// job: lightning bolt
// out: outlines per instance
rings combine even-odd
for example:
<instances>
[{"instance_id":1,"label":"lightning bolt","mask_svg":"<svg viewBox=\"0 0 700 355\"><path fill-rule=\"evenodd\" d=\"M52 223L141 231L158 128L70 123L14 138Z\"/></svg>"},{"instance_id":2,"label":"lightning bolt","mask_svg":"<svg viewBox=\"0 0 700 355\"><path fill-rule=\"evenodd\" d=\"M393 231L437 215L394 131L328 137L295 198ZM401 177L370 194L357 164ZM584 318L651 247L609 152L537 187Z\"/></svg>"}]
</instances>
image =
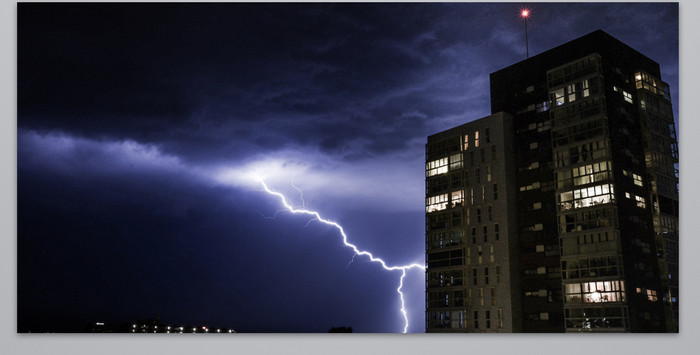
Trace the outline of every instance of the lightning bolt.
<instances>
[{"instance_id":1,"label":"lightning bolt","mask_svg":"<svg viewBox=\"0 0 700 355\"><path fill-rule=\"evenodd\" d=\"M293 175L292 179L291 186L299 192L300 196L301 197L299 197L302 203L301 208L306 208L306 206L303 195L303 191L294 184L295 175Z\"/></svg>"},{"instance_id":2,"label":"lightning bolt","mask_svg":"<svg viewBox=\"0 0 700 355\"><path fill-rule=\"evenodd\" d=\"M402 272L398 288L396 290L399 295L401 303L401 307L400 311L404 319L404 324L403 333L406 333L409 326L408 316L405 305L404 295L402 291L403 283L407 270L417 268L415 269L425 270L425 266L420 264L415 263L407 265L395 266L389 266L385 261L380 258L376 257L371 253L367 251L361 250L355 245L348 242L348 238L342 226L335 222L322 218L318 211L307 210L304 205L300 208L295 208L289 203L284 195L269 188L262 178L257 179L267 193L278 197L286 210L294 214L301 214L308 215L313 217L307 224L315 220L334 227L340 232L344 245L354 251L353 260L355 256L367 256L371 262L379 263L386 271L394 271L399 270ZM301 193L302 192L297 186L292 186Z\"/></svg>"}]
</instances>

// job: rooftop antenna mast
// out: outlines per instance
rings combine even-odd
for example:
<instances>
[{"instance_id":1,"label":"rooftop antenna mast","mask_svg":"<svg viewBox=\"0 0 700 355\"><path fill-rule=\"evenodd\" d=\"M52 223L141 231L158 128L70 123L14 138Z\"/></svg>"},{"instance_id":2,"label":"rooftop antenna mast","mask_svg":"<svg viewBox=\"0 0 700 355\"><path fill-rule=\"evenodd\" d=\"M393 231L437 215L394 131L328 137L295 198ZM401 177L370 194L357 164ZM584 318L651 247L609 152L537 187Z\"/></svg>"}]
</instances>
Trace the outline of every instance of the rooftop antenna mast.
<instances>
[{"instance_id":1,"label":"rooftop antenna mast","mask_svg":"<svg viewBox=\"0 0 700 355\"><path fill-rule=\"evenodd\" d=\"M528 36L527 25L531 12L529 8L523 7L520 12L520 17L524 19L525 21L525 32L526 52L526 58L529 58L529 53Z\"/></svg>"}]
</instances>

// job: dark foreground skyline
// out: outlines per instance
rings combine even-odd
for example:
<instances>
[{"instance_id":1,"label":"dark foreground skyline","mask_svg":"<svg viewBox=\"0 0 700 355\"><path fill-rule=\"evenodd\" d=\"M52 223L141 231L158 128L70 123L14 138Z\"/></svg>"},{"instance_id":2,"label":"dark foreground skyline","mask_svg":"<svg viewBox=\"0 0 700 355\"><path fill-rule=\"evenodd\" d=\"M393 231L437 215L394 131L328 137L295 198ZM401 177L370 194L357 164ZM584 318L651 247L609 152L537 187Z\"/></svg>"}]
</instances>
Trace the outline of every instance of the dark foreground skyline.
<instances>
[{"instance_id":1,"label":"dark foreground skyline","mask_svg":"<svg viewBox=\"0 0 700 355\"><path fill-rule=\"evenodd\" d=\"M336 230L302 216L281 213L269 220L282 206L245 177L256 170L275 189L342 225L352 242L396 265L424 262L424 143L428 135L490 114L488 74L525 58L524 25L518 18L519 4L118 4L18 4L17 79L17 224L17 330L81 331L89 321L118 323L160 316L164 322L236 328L239 332L327 332L331 327L349 326L356 332L401 332L403 323L396 291L400 272L387 272L343 247ZM670 84L675 116L678 121L678 4L610 4L533 4L528 30L531 56L600 28L661 64L663 80ZM408 271L404 287L411 332L424 332L424 273ZM303 199L292 183L304 191Z\"/></svg>"}]
</instances>

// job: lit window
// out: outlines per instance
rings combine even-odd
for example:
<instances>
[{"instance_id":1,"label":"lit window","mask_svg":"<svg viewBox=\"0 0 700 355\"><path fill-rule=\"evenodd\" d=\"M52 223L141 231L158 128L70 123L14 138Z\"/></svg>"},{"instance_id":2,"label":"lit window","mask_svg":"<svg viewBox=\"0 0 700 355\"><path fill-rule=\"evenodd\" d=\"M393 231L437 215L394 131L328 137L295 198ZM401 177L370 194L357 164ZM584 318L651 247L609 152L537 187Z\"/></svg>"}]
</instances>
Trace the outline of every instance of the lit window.
<instances>
[{"instance_id":1,"label":"lit window","mask_svg":"<svg viewBox=\"0 0 700 355\"><path fill-rule=\"evenodd\" d=\"M609 162L600 162L577 167L571 169L570 176L568 172L563 172L561 177L566 178L573 177L573 183L575 186L588 184L608 180L609 176Z\"/></svg>"},{"instance_id":2,"label":"lit window","mask_svg":"<svg viewBox=\"0 0 700 355\"><path fill-rule=\"evenodd\" d=\"M479 131L475 131L474 136L474 145L475 147L479 147Z\"/></svg>"},{"instance_id":3,"label":"lit window","mask_svg":"<svg viewBox=\"0 0 700 355\"><path fill-rule=\"evenodd\" d=\"M636 174L631 174L633 175L634 183L635 185L639 186L643 186L643 181L641 176Z\"/></svg>"},{"instance_id":4,"label":"lit window","mask_svg":"<svg viewBox=\"0 0 700 355\"><path fill-rule=\"evenodd\" d=\"M566 299L566 303L591 303L614 302L625 302L624 281L613 280L615 281L606 281L588 282L568 284L565 285ZM639 288L637 292L641 292Z\"/></svg>"},{"instance_id":5,"label":"lit window","mask_svg":"<svg viewBox=\"0 0 700 355\"><path fill-rule=\"evenodd\" d=\"M537 223L530 227L526 228L526 230L531 231L539 231L543 230L543 224L541 223Z\"/></svg>"},{"instance_id":6,"label":"lit window","mask_svg":"<svg viewBox=\"0 0 700 355\"><path fill-rule=\"evenodd\" d=\"M629 93L625 91L623 91L623 95L626 102L627 101L629 103L633 103L632 95Z\"/></svg>"},{"instance_id":7,"label":"lit window","mask_svg":"<svg viewBox=\"0 0 700 355\"><path fill-rule=\"evenodd\" d=\"M564 88L560 88L550 93L550 98L556 107L557 106L563 105L565 103L564 94Z\"/></svg>"},{"instance_id":8,"label":"lit window","mask_svg":"<svg viewBox=\"0 0 700 355\"><path fill-rule=\"evenodd\" d=\"M647 290L647 296L648 300L654 302L658 300L657 296L657 292L654 290Z\"/></svg>"},{"instance_id":9,"label":"lit window","mask_svg":"<svg viewBox=\"0 0 700 355\"><path fill-rule=\"evenodd\" d=\"M428 177L441 174L448 172L448 158L443 158L431 161L426 164L426 174Z\"/></svg>"},{"instance_id":10,"label":"lit window","mask_svg":"<svg viewBox=\"0 0 700 355\"><path fill-rule=\"evenodd\" d=\"M532 184L520 187L520 191L531 191L529 190L539 189L541 186L539 181L535 182L532 183Z\"/></svg>"},{"instance_id":11,"label":"lit window","mask_svg":"<svg viewBox=\"0 0 700 355\"><path fill-rule=\"evenodd\" d=\"M449 157L450 169L450 170L454 170L459 169L462 167L462 155L463 154L459 153Z\"/></svg>"},{"instance_id":12,"label":"lit window","mask_svg":"<svg viewBox=\"0 0 700 355\"><path fill-rule=\"evenodd\" d=\"M469 146L469 134L466 134L464 137L464 150L467 150Z\"/></svg>"},{"instance_id":13,"label":"lit window","mask_svg":"<svg viewBox=\"0 0 700 355\"><path fill-rule=\"evenodd\" d=\"M464 201L464 192L460 190L461 191L458 191L452 192L451 197L451 206L454 207L458 206L462 206L462 205Z\"/></svg>"},{"instance_id":14,"label":"lit window","mask_svg":"<svg viewBox=\"0 0 700 355\"><path fill-rule=\"evenodd\" d=\"M566 89L567 89L568 97L568 102L572 102L576 100L575 88L575 84L570 84L572 85L568 85Z\"/></svg>"},{"instance_id":15,"label":"lit window","mask_svg":"<svg viewBox=\"0 0 700 355\"><path fill-rule=\"evenodd\" d=\"M435 196L429 197L426 200L426 213L443 210L447 208L448 200L448 194L443 194Z\"/></svg>"},{"instance_id":16,"label":"lit window","mask_svg":"<svg viewBox=\"0 0 700 355\"><path fill-rule=\"evenodd\" d=\"M633 199L635 202L637 207L644 208L646 208L646 200L644 197L638 196L634 194L628 193L630 192L625 192L625 197L629 199Z\"/></svg>"},{"instance_id":17,"label":"lit window","mask_svg":"<svg viewBox=\"0 0 700 355\"><path fill-rule=\"evenodd\" d=\"M575 190L567 192L560 193L558 197L559 201L559 205L562 211L578 208L590 207L596 205L614 202L614 192L613 185L609 184L604 184Z\"/></svg>"}]
</instances>

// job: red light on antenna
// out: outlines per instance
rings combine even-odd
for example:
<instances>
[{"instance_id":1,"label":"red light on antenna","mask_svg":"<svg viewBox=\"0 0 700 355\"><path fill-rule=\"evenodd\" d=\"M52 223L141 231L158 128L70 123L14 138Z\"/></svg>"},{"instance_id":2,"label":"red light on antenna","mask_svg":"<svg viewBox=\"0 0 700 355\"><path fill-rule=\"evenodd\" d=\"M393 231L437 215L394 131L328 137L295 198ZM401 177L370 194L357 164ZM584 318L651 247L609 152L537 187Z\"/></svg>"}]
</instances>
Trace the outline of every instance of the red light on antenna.
<instances>
[{"instance_id":1,"label":"red light on antenna","mask_svg":"<svg viewBox=\"0 0 700 355\"><path fill-rule=\"evenodd\" d=\"M528 18L530 14L530 10L528 9L522 9L520 15L523 18Z\"/></svg>"}]
</instances>

